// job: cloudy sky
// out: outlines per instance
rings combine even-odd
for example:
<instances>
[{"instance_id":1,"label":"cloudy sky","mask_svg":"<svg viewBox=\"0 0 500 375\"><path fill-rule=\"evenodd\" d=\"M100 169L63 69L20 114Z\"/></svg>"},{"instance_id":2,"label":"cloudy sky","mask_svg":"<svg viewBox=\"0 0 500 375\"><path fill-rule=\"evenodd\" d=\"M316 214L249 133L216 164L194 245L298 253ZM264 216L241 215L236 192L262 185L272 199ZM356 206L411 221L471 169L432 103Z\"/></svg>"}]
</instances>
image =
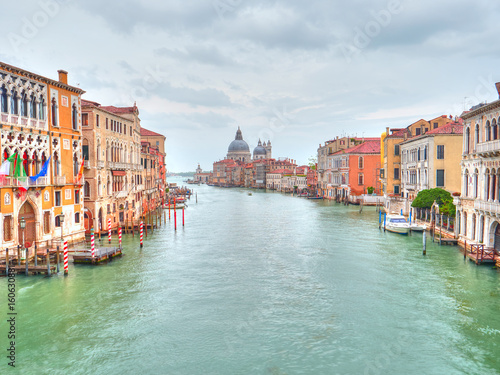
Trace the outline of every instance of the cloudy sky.
<instances>
[{"instance_id":1,"label":"cloudy sky","mask_svg":"<svg viewBox=\"0 0 500 375\"><path fill-rule=\"evenodd\" d=\"M0 46L0 61L56 79L58 68L69 71L69 83L87 91L83 98L106 105L129 106L137 102L143 127L167 136L167 164L170 171L194 170L199 161L205 170L211 169L212 161L223 159L239 125L252 150L259 138L272 140L274 157L290 157L303 164L315 153L319 144L338 135L379 136L387 127L403 127L421 118L430 119L443 114L459 115L464 108L480 102L499 99L493 83L500 81L500 3L488 0L467 1L461 0L350 0L124 0L120 1L82 0L24 0L2 4Z\"/></svg>"}]
</instances>

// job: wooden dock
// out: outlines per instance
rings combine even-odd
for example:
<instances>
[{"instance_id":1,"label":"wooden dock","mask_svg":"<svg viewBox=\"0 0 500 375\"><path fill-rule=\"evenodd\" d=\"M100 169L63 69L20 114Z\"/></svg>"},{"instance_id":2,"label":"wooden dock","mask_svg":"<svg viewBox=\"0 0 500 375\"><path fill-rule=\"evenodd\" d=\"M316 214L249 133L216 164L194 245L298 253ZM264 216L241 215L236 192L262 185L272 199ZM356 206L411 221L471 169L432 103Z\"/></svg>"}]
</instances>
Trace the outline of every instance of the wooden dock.
<instances>
[{"instance_id":1,"label":"wooden dock","mask_svg":"<svg viewBox=\"0 0 500 375\"><path fill-rule=\"evenodd\" d=\"M439 244L442 245L458 245L458 239L452 238L442 238L439 240Z\"/></svg>"},{"instance_id":2,"label":"wooden dock","mask_svg":"<svg viewBox=\"0 0 500 375\"><path fill-rule=\"evenodd\" d=\"M467 257L473 261L477 264L488 263L493 263L497 262L497 255L496 250L492 248L488 248L483 244L472 244L470 247L470 251L466 252Z\"/></svg>"},{"instance_id":3,"label":"wooden dock","mask_svg":"<svg viewBox=\"0 0 500 375\"><path fill-rule=\"evenodd\" d=\"M114 257L122 256L122 248L118 247L102 247L98 249L96 247L94 254L94 258L92 258L91 250L87 249L77 249L73 250L72 256L74 264L90 264L94 265L99 264L103 262L111 261Z\"/></svg>"},{"instance_id":4,"label":"wooden dock","mask_svg":"<svg viewBox=\"0 0 500 375\"><path fill-rule=\"evenodd\" d=\"M36 274L48 274L48 269L47 265L40 265L36 266L28 264L28 268L26 270L26 265L17 265L13 266L9 265L9 273L12 269L17 274L26 274L26 273L35 275ZM1 265L0 266L0 274L5 275L7 270L5 264ZM51 274L56 273L56 266L51 264L50 268L50 272Z\"/></svg>"}]
</instances>

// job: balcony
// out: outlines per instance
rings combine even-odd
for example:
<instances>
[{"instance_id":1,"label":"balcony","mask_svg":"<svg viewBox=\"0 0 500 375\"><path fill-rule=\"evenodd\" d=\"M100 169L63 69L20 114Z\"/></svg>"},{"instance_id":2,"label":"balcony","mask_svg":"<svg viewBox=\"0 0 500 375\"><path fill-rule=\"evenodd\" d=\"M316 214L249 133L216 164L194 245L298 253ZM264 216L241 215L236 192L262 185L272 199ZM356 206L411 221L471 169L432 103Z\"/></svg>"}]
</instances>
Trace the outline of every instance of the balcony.
<instances>
[{"instance_id":1,"label":"balcony","mask_svg":"<svg viewBox=\"0 0 500 375\"><path fill-rule=\"evenodd\" d=\"M120 191L116 194L116 198L126 198L128 195L128 191L124 190L121 191Z\"/></svg>"},{"instance_id":2,"label":"balcony","mask_svg":"<svg viewBox=\"0 0 500 375\"><path fill-rule=\"evenodd\" d=\"M28 184L30 187L37 186L45 186L49 185L49 177L45 176L46 177L39 177L36 181L32 181L29 177L28 180Z\"/></svg>"},{"instance_id":3,"label":"balcony","mask_svg":"<svg viewBox=\"0 0 500 375\"><path fill-rule=\"evenodd\" d=\"M54 176L54 185L66 185L66 176Z\"/></svg>"},{"instance_id":4,"label":"balcony","mask_svg":"<svg viewBox=\"0 0 500 375\"><path fill-rule=\"evenodd\" d=\"M134 189L135 192L140 192L144 190L144 185L142 184L140 185L136 185Z\"/></svg>"},{"instance_id":5,"label":"balcony","mask_svg":"<svg viewBox=\"0 0 500 375\"><path fill-rule=\"evenodd\" d=\"M478 210L483 211L489 212L495 214L500 214L500 203L498 202L488 202L480 200L475 200L474 203L474 208Z\"/></svg>"},{"instance_id":6,"label":"balcony","mask_svg":"<svg viewBox=\"0 0 500 375\"><path fill-rule=\"evenodd\" d=\"M105 167L105 161L97 161L97 168L100 168L101 169Z\"/></svg>"},{"instance_id":7,"label":"balcony","mask_svg":"<svg viewBox=\"0 0 500 375\"><path fill-rule=\"evenodd\" d=\"M9 125L29 127L30 128L47 129L47 124L46 120L39 119L26 117L18 115L6 113L1 113L0 120L3 124Z\"/></svg>"},{"instance_id":8,"label":"balcony","mask_svg":"<svg viewBox=\"0 0 500 375\"><path fill-rule=\"evenodd\" d=\"M477 144L475 150L476 148L476 153L487 155L491 154L491 155L500 153L500 140L493 140L495 141L490 141Z\"/></svg>"},{"instance_id":9,"label":"balcony","mask_svg":"<svg viewBox=\"0 0 500 375\"><path fill-rule=\"evenodd\" d=\"M120 170L124 170L129 169L129 165L128 163L116 162L108 162L108 167L111 169Z\"/></svg>"},{"instance_id":10,"label":"balcony","mask_svg":"<svg viewBox=\"0 0 500 375\"><path fill-rule=\"evenodd\" d=\"M89 169L90 169L90 161L88 160L84 160L84 168Z\"/></svg>"}]
</instances>

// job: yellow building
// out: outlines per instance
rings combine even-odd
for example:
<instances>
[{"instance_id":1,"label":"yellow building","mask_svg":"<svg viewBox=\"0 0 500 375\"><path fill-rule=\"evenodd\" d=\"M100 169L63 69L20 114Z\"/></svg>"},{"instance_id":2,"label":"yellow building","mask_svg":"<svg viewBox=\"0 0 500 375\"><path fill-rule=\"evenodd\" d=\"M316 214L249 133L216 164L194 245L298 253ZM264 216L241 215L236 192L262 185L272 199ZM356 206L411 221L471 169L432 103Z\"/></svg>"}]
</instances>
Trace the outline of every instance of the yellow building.
<instances>
[{"instance_id":1,"label":"yellow building","mask_svg":"<svg viewBox=\"0 0 500 375\"><path fill-rule=\"evenodd\" d=\"M431 130L436 129L452 121L444 115L428 121L421 119L405 128L389 129L388 127L383 137L382 157L383 167L380 176L383 192L385 196L396 195L401 195L401 161L400 144L410 138L422 135Z\"/></svg>"},{"instance_id":2,"label":"yellow building","mask_svg":"<svg viewBox=\"0 0 500 375\"><path fill-rule=\"evenodd\" d=\"M2 161L15 154L19 154L26 176L34 176L41 171L50 156L46 175L34 179L26 178L14 178L11 171L8 176L1 177L0 190L2 231L0 240L2 248L13 247L24 242L28 246L38 245L42 246L59 244L59 238L63 237L70 242L76 242L84 239L82 190L83 180L77 180L82 158L82 140L80 111L82 90L68 85L67 72L60 70L58 81L0 62L0 145ZM21 217L27 222L25 229L21 230ZM28 189L26 193L20 185Z\"/></svg>"}]
</instances>

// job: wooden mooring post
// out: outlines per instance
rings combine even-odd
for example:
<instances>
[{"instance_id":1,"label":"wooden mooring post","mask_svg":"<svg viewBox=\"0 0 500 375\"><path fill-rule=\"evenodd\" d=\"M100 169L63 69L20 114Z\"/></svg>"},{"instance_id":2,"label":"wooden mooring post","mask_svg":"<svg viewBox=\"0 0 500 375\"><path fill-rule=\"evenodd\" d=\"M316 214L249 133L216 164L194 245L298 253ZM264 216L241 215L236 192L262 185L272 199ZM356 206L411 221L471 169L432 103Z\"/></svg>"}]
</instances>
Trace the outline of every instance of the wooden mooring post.
<instances>
[{"instance_id":1,"label":"wooden mooring post","mask_svg":"<svg viewBox=\"0 0 500 375\"><path fill-rule=\"evenodd\" d=\"M426 230L424 230L423 233L423 255L426 255Z\"/></svg>"},{"instance_id":2,"label":"wooden mooring post","mask_svg":"<svg viewBox=\"0 0 500 375\"><path fill-rule=\"evenodd\" d=\"M58 274L59 272L60 255L60 246L58 245L56 249L56 270Z\"/></svg>"},{"instance_id":3,"label":"wooden mooring post","mask_svg":"<svg viewBox=\"0 0 500 375\"><path fill-rule=\"evenodd\" d=\"M50 252L48 248L46 251L47 273L48 274L46 275L51 276L50 263Z\"/></svg>"},{"instance_id":4,"label":"wooden mooring post","mask_svg":"<svg viewBox=\"0 0 500 375\"><path fill-rule=\"evenodd\" d=\"M6 275L8 275L9 271L9 250L10 249L6 248Z\"/></svg>"},{"instance_id":5,"label":"wooden mooring post","mask_svg":"<svg viewBox=\"0 0 500 375\"><path fill-rule=\"evenodd\" d=\"M34 248L34 264L36 268L37 266L37 246L35 243Z\"/></svg>"},{"instance_id":6,"label":"wooden mooring post","mask_svg":"<svg viewBox=\"0 0 500 375\"><path fill-rule=\"evenodd\" d=\"M18 266L20 266L21 265L20 246L21 245L17 245L17 254Z\"/></svg>"}]
</instances>

